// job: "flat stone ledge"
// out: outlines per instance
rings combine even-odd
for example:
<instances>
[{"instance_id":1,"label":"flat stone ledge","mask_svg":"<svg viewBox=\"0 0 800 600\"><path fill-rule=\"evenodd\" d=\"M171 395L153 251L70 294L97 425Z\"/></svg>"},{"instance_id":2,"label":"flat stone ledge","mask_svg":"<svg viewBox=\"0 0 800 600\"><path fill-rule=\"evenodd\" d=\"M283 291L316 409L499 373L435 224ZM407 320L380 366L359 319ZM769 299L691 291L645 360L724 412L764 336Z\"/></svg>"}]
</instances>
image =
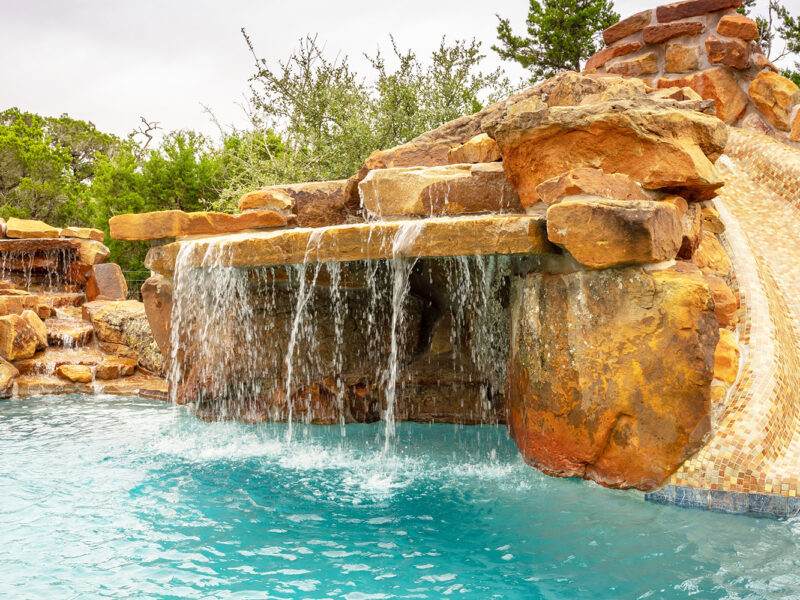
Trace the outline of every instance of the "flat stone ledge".
<instances>
[{"instance_id":1,"label":"flat stone ledge","mask_svg":"<svg viewBox=\"0 0 800 600\"><path fill-rule=\"evenodd\" d=\"M744 514L752 516L762 516L782 518L800 516L800 497L793 497L774 494L751 493L720 490L711 490L670 484L654 492L645 494L645 501L666 505L674 505L687 508L693 508L735 514Z\"/></svg>"},{"instance_id":2,"label":"flat stone ledge","mask_svg":"<svg viewBox=\"0 0 800 600\"><path fill-rule=\"evenodd\" d=\"M31 253L35 252L66 251L77 251L80 246L79 242L70 239L48 238L29 238L25 239L0 239L0 254L13 253Z\"/></svg>"},{"instance_id":3,"label":"flat stone ledge","mask_svg":"<svg viewBox=\"0 0 800 600\"><path fill-rule=\"evenodd\" d=\"M286 217L272 210L255 211L235 215L222 213L206 212L188 213L177 210L134 214L123 214L112 217L109 222L111 237L118 240L139 241L161 239L192 235L208 235L229 233L252 229L280 227L286 225Z\"/></svg>"},{"instance_id":4,"label":"flat stone ledge","mask_svg":"<svg viewBox=\"0 0 800 600\"><path fill-rule=\"evenodd\" d=\"M153 271L166 275L173 274L181 245L189 244L181 258L183 266L198 267L221 265L240 267L266 267L306 263L342 262L385 259L395 257L419 258L470 255L520 255L561 254L559 250L548 241L545 218L540 215L484 215L475 217L449 217L342 225L323 228L303 228L204 238L173 243L150 249L145 265Z\"/></svg>"}]
</instances>

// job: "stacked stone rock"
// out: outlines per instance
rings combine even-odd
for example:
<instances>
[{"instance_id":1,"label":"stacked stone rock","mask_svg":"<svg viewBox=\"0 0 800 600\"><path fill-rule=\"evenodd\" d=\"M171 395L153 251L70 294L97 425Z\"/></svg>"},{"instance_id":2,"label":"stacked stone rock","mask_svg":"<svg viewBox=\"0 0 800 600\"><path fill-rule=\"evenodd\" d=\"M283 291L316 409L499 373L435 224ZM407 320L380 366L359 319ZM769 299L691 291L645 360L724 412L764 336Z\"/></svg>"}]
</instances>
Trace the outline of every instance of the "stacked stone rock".
<instances>
[{"instance_id":1,"label":"stacked stone rock","mask_svg":"<svg viewBox=\"0 0 800 600\"><path fill-rule=\"evenodd\" d=\"M156 379L140 374L133 378L138 362L107 346L105 331L97 319L82 318L87 299L90 305L124 303L128 288L119 266L106 262L111 252L103 243L103 231L81 227L55 228L40 221L11 218L7 222L1 219L0 258L2 262L2 279L0 289L0 393L6 397L15 391L21 395L78 391L108 391L115 386L136 392L144 381L156 390L160 386ZM102 380L105 385L86 388L76 386ZM125 385L108 381L131 377Z\"/></svg>"},{"instance_id":2,"label":"stacked stone rock","mask_svg":"<svg viewBox=\"0 0 800 600\"><path fill-rule=\"evenodd\" d=\"M650 489L662 483L680 464L702 446L713 425L711 402L724 403L725 390L736 376L736 342L728 328L736 322L736 301L727 284L730 262L716 237L722 226L710 202L723 183L713 164L726 147L727 127L714 116L715 104L688 87L655 88L638 79L596 74L565 73L470 116L457 119L396 148L374 152L350 180L260 188L242 197L239 216L166 214L118 216L111 220L112 235L121 239L179 238L176 242L152 248L146 263L155 273L142 290L147 312L162 351L168 351L173 272L183 236L205 234L212 238L195 243L183 259L199 267L214 236L224 231L244 233L226 239L226 255L233 266L276 266L304 261L310 239L315 239L314 259L320 262L385 258L399 255L390 242L400 219L425 219L425 228L406 252L408 256L429 257L468 254L508 254L517 257L511 289L511 342L505 398L509 427L526 460L550 474L587 477L608 486Z\"/></svg>"},{"instance_id":3,"label":"stacked stone rock","mask_svg":"<svg viewBox=\"0 0 800 600\"><path fill-rule=\"evenodd\" d=\"M781 76L765 56L757 42L758 28L754 21L736 12L742 0L687 0L638 13L621 21L603 32L603 38L607 46L588 60L584 71L636 77L655 88L689 87L703 98L715 100L717 116L725 122L768 134L787 143L800 143L800 89L790 80Z\"/></svg>"}]
</instances>

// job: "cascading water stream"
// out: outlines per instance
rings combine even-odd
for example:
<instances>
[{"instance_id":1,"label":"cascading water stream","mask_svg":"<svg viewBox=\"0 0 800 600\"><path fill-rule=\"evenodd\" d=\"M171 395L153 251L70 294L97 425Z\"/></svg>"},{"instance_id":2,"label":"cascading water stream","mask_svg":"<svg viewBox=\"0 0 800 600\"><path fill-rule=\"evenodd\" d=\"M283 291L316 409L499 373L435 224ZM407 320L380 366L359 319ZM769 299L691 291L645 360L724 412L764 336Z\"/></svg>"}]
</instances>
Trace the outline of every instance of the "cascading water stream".
<instances>
[{"instance_id":1,"label":"cascading water stream","mask_svg":"<svg viewBox=\"0 0 800 600\"><path fill-rule=\"evenodd\" d=\"M414 221L401 224L393 240L392 253L393 276L392 299L391 335L389 362L386 371L386 407L384 415L385 429L384 452L389 452L396 432L395 421L395 408L397 400L397 386L399 370L399 340L404 317L403 307L409 292L410 286L409 278L416 259L406 257L405 255L424 227L424 221Z\"/></svg>"}]
</instances>

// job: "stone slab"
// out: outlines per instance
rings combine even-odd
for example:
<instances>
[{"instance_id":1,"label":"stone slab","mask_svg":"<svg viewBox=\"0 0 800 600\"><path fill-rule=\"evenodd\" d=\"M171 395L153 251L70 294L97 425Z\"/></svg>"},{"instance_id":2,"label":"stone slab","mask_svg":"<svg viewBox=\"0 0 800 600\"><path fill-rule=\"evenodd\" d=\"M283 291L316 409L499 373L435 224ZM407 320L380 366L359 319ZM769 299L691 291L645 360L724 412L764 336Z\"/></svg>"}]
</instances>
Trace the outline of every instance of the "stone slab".
<instances>
[{"instance_id":1,"label":"stone slab","mask_svg":"<svg viewBox=\"0 0 800 600\"><path fill-rule=\"evenodd\" d=\"M535 255L561 252L548 241L544 215L483 215L475 217L453 217L351 224L318 229L303 228L184 241L152 248L147 255L146 267L165 276L174 272L179 250L186 245L181 258L183 265L198 267L215 265L207 257L210 246L218 245L222 264L239 267L277 266L291 264L385 259L395 257L436 257L470 255Z\"/></svg>"},{"instance_id":2,"label":"stone slab","mask_svg":"<svg viewBox=\"0 0 800 600\"><path fill-rule=\"evenodd\" d=\"M111 218L109 222L111 237L118 240L139 241L177 237L191 235L208 235L241 231L251 229L280 227L286 224L286 217L274 211L257 211L236 215L208 212L189 213L175 210L169 211L118 215Z\"/></svg>"}]
</instances>

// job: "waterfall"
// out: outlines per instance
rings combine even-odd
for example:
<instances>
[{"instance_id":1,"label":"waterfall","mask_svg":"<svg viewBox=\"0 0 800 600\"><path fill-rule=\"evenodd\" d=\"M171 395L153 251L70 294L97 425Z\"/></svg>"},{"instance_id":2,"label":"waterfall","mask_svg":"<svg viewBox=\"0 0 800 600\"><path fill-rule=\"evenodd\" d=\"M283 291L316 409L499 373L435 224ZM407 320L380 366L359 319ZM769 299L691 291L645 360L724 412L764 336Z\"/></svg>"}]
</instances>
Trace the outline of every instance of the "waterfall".
<instances>
[{"instance_id":1,"label":"waterfall","mask_svg":"<svg viewBox=\"0 0 800 600\"><path fill-rule=\"evenodd\" d=\"M407 221L390 240L393 258L339 263L316 262L318 246L324 243L324 228L309 239L303 263L276 267L232 267L231 236L182 242L176 260L168 374L172 401L190 404L201 418L287 421L287 438L291 440L296 422L338 424L345 435L344 423L384 420L384 449L391 449L397 420L417 418L453 422L494 422L502 418L498 398L504 382L508 332L505 299L511 258L499 257L416 258L413 244L425 226L425 221Z\"/></svg>"}]
</instances>

